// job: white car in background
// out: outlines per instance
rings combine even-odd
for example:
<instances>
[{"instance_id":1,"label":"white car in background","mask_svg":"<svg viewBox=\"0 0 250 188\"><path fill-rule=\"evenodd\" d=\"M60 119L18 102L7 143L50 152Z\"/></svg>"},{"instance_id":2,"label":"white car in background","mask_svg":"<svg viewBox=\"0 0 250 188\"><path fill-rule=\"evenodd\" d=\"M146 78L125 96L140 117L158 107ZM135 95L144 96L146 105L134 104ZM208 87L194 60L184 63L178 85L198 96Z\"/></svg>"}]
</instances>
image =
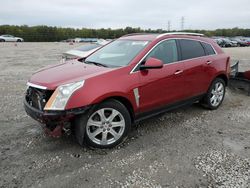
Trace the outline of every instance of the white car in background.
<instances>
[{"instance_id":1,"label":"white car in background","mask_svg":"<svg viewBox=\"0 0 250 188\"><path fill-rule=\"evenodd\" d=\"M84 58L86 57L100 48L110 42L111 41L106 41L102 40L95 43L86 44L76 48L68 51L64 53L63 53L62 57L63 61L66 61L79 58Z\"/></svg>"},{"instance_id":2,"label":"white car in background","mask_svg":"<svg viewBox=\"0 0 250 188\"><path fill-rule=\"evenodd\" d=\"M0 38L0 42L22 42L25 40L19 37L15 37L11 35L1 35Z\"/></svg>"}]
</instances>

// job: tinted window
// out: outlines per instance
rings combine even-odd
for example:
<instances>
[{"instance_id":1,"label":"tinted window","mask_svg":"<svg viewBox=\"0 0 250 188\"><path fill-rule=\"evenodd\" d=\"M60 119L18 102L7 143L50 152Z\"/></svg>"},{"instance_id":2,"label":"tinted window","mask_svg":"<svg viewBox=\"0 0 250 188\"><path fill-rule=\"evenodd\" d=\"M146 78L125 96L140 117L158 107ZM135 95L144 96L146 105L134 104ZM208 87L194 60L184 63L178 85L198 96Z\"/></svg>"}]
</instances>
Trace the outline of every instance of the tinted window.
<instances>
[{"instance_id":1,"label":"tinted window","mask_svg":"<svg viewBox=\"0 0 250 188\"><path fill-rule=\"evenodd\" d=\"M204 49L199 41L191 40L182 39L178 41L180 41L180 42L182 58L183 60L188 59L195 58L203 56L205 56L205 53Z\"/></svg>"},{"instance_id":2,"label":"tinted window","mask_svg":"<svg viewBox=\"0 0 250 188\"><path fill-rule=\"evenodd\" d=\"M164 64L166 64L178 61L178 57L176 41L174 40L168 40L161 43L154 48L147 57L146 59L150 58L151 57L156 58L162 60Z\"/></svg>"},{"instance_id":3,"label":"tinted window","mask_svg":"<svg viewBox=\"0 0 250 188\"><path fill-rule=\"evenodd\" d=\"M215 52L211 45L206 43L202 43L203 46L205 50L207 55L211 55L215 54Z\"/></svg>"}]
</instances>

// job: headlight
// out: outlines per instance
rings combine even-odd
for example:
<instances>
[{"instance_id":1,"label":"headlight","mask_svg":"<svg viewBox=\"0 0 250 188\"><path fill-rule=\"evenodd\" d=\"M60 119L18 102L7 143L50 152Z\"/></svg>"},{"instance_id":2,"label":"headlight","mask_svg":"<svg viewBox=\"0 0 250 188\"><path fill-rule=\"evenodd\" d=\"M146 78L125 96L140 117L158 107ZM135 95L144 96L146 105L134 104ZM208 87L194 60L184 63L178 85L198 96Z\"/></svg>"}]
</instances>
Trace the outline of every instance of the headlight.
<instances>
[{"instance_id":1,"label":"headlight","mask_svg":"<svg viewBox=\"0 0 250 188\"><path fill-rule=\"evenodd\" d=\"M50 98L48 102L47 102L45 107L44 110L64 110L67 103L72 94L78 89L82 87L84 85L84 81L80 81L78 82L72 83L64 85L59 86L54 92Z\"/></svg>"}]
</instances>

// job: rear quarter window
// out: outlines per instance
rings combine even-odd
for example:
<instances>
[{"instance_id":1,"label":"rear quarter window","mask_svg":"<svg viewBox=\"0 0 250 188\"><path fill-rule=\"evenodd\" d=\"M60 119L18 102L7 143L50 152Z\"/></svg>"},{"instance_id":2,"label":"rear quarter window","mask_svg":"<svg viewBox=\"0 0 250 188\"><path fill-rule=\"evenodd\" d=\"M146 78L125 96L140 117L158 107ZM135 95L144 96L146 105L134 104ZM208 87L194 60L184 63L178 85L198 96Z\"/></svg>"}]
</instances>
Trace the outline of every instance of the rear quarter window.
<instances>
[{"instance_id":1,"label":"rear quarter window","mask_svg":"<svg viewBox=\"0 0 250 188\"><path fill-rule=\"evenodd\" d=\"M213 48L210 44L202 42L202 46L203 46L205 50L207 55L214 55L215 53L214 49Z\"/></svg>"},{"instance_id":2,"label":"rear quarter window","mask_svg":"<svg viewBox=\"0 0 250 188\"><path fill-rule=\"evenodd\" d=\"M183 39L180 39L179 41L181 49L181 52L182 60L190 59L204 56L206 55L205 52L204 48L203 47L199 41Z\"/></svg>"}]
</instances>

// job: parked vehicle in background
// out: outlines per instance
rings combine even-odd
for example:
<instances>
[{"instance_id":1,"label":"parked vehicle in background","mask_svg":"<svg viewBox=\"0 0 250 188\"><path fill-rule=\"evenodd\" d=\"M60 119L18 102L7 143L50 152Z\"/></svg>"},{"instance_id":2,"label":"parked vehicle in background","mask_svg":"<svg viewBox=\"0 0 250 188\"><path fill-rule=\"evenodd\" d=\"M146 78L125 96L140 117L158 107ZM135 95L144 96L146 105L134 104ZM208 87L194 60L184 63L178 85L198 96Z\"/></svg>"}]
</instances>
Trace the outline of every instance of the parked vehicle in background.
<instances>
[{"instance_id":1,"label":"parked vehicle in background","mask_svg":"<svg viewBox=\"0 0 250 188\"><path fill-rule=\"evenodd\" d=\"M116 146L126 139L133 123L185 105L189 105L198 101L208 109L215 110L222 104L224 97L230 71L230 58L214 41L199 34L191 33L167 33L165 34L132 34L124 36L110 43L84 59L71 61L71 63L64 63L41 70L32 75L27 84L28 86L24 100L24 104L27 114L44 125L46 132L51 135L57 136L61 135L62 131L74 133L79 144L100 148L110 148Z\"/></svg>"},{"instance_id":2,"label":"parked vehicle in background","mask_svg":"<svg viewBox=\"0 0 250 188\"><path fill-rule=\"evenodd\" d=\"M0 42L22 42L25 40L19 37L15 37L11 35L1 35L0 38Z\"/></svg>"},{"instance_id":3,"label":"parked vehicle in background","mask_svg":"<svg viewBox=\"0 0 250 188\"><path fill-rule=\"evenodd\" d=\"M249 46L248 42L243 40L240 38L230 38L230 40L235 41L237 42L238 46L242 47Z\"/></svg>"},{"instance_id":4,"label":"parked vehicle in background","mask_svg":"<svg viewBox=\"0 0 250 188\"><path fill-rule=\"evenodd\" d=\"M74 38L75 42L81 43L82 42L98 42L99 39L97 38L75 38L75 40Z\"/></svg>"},{"instance_id":5,"label":"parked vehicle in background","mask_svg":"<svg viewBox=\"0 0 250 188\"><path fill-rule=\"evenodd\" d=\"M69 38L70 39L62 40L61 42L74 43L75 43L75 39Z\"/></svg>"},{"instance_id":6,"label":"parked vehicle in background","mask_svg":"<svg viewBox=\"0 0 250 188\"><path fill-rule=\"evenodd\" d=\"M244 40L250 47L250 38L246 37L242 38L242 40Z\"/></svg>"},{"instance_id":7,"label":"parked vehicle in background","mask_svg":"<svg viewBox=\"0 0 250 188\"><path fill-rule=\"evenodd\" d=\"M213 39L220 47L224 47L224 43L222 39L220 38L213 38Z\"/></svg>"},{"instance_id":8,"label":"parked vehicle in background","mask_svg":"<svg viewBox=\"0 0 250 188\"><path fill-rule=\"evenodd\" d=\"M103 45L97 44L88 44L81 46L63 53L62 58L62 59L66 61L74 59L87 57L89 55L101 47Z\"/></svg>"},{"instance_id":9,"label":"parked vehicle in background","mask_svg":"<svg viewBox=\"0 0 250 188\"><path fill-rule=\"evenodd\" d=\"M226 38L226 40L230 41L232 46L230 47L239 47L241 45L235 40L233 40L229 38Z\"/></svg>"},{"instance_id":10,"label":"parked vehicle in background","mask_svg":"<svg viewBox=\"0 0 250 188\"><path fill-rule=\"evenodd\" d=\"M233 47L248 46L248 43L245 41L243 40L247 40L242 38L236 37L229 38L225 37L212 37L220 47Z\"/></svg>"},{"instance_id":11,"label":"parked vehicle in background","mask_svg":"<svg viewBox=\"0 0 250 188\"><path fill-rule=\"evenodd\" d=\"M236 41L232 41L227 38L222 38L223 42L223 47L237 47L237 42Z\"/></svg>"},{"instance_id":12,"label":"parked vehicle in background","mask_svg":"<svg viewBox=\"0 0 250 188\"><path fill-rule=\"evenodd\" d=\"M230 40L227 40L223 38L216 38L218 39L214 39L220 47L232 47L233 45Z\"/></svg>"},{"instance_id":13,"label":"parked vehicle in background","mask_svg":"<svg viewBox=\"0 0 250 188\"><path fill-rule=\"evenodd\" d=\"M76 48L68 51L64 53L63 52L62 59L66 61L79 58L84 58L86 57L104 45L110 42L103 40L101 40L95 43L87 44L86 44Z\"/></svg>"}]
</instances>

